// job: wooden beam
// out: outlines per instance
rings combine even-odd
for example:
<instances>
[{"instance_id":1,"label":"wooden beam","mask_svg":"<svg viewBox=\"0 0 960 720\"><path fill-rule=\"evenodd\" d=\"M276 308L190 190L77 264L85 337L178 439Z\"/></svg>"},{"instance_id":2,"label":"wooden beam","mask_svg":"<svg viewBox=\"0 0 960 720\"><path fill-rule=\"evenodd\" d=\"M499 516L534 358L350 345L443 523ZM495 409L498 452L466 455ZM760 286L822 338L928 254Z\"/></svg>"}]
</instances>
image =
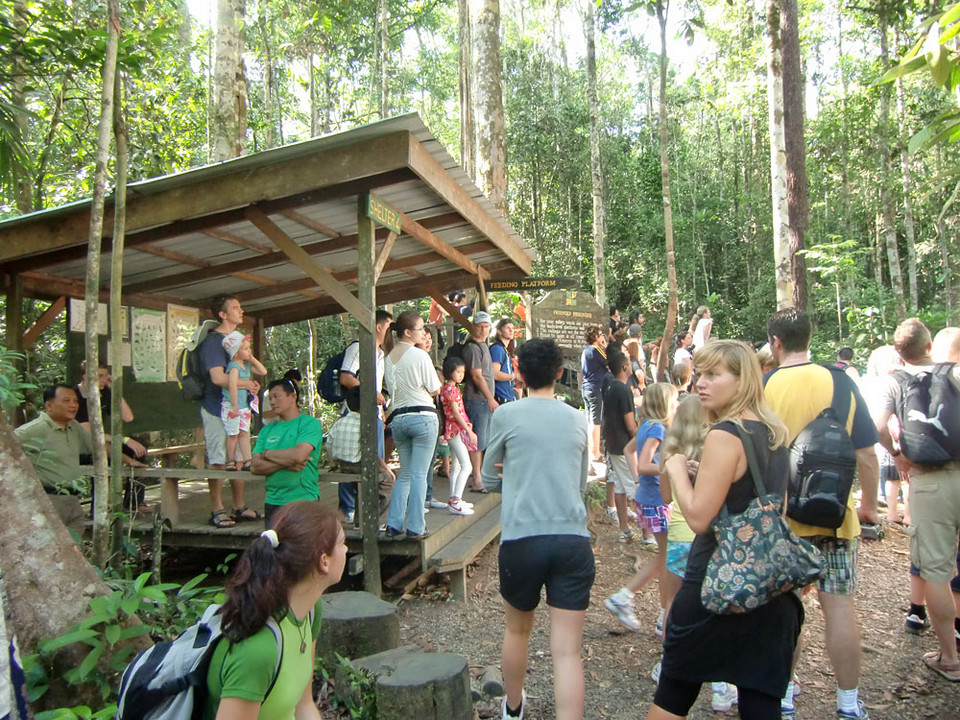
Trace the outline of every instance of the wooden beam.
<instances>
[{"instance_id":1,"label":"wooden beam","mask_svg":"<svg viewBox=\"0 0 960 720\"><path fill-rule=\"evenodd\" d=\"M32 347L42 332L47 329L60 313L63 312L66 306L66 296L60 295L49 307L34 323L24 334L21 341L21 348L26 351Z\"/></svg>"},{"instance_id":2,"label":"wooden beam","mask_svg":"<svg viewBox=\"0 0 960 720\"><path fill-rule=\"evenodd\" d=\"M394 207L393 209L399 213L403 232L426 245L436 252L475 275L484 274L489 278L489 274L475 262L455 248L444 242L422 225ZM392 207L386 202L382 204Z\"/></svg>"},{"instance_id":3,"label":"wooden beam","mask_svg":"<svg viewBox=\"0 0 960 720\"><path fill-rule=\"evenodd\" d=\"M418 278L391 283L386 285L382 284L377 287L377 301L382 306L395 302L429 296L425 286L427 282L439 289L463 287L476 278L465 270L458 268L452 271ZM299 302L258 311L268 326L280 325L301 320L337 314L343 310L333 300L327 299L314 302ZM508 272L517 268L511 261L505 259L486 268L492 272Z\"/></svg>"},{"instance_id":4,"label":"wooden beam","mask_svg":"<svg viewBox=\"0 0 960 720\"><path fill-rule=\"evenodd\" d=\"M264 254L271 252L272 248L266 245L249 240L241 236L215 228L204 229L203 233L211 237Z\"/></svg>"},{"instance_id":5,"label":"wooden beam","mask_svg":"<svg viewBox=\"0 0 960 720\"><path fill-rule=\"evenodd\" d=\"M446 169L442 167L414 136L409 134L409 167L432 189L471 224L485 235L513 261L526 275L530 274L532 267L532 260L490 213L459 184Z\"/></svg>"},{"instance_id":6,"label":"wooden beam","mask_svg":"<svg viewBox=\"0 0 960 720\"><path fill-rule=\"evenodd\" d=\"M295 210L285 210L281 214L299 224L332 238L336 238L342 235L334 229L318 221L312 219Z\"/></svg>"},{"instance_id":7,"label":"wooden beam","mask_svg":"<svg viewBox=\"0 0 960 720\"><path fill-rule=\"evenodd\" d=\"M370 189L372 179L386 172L408 168L409 132L400 131L375 138L345 137L343 143L333 147L322 141L302 143L296 156L291 156L290 148L282 148L205 167L179 174L176 179L162 178L131 185L126 224L130 232L173 222L179 219L203 216L225 208L245 206L355 181ZM90 205L88 201L53 216L42 214L0 227L0 262L32 253L46 252L77 244L89 226ZM112 196L105 205L104 234L112 234Z\"/></svg>"},{"instance_id":8,"label":"wooden beam","mask_svg":"<svg viewBox=\"0 0 960 720\"><path fill-rule=\"evenodd\" d=\"M397 233L391 231L388 235L375 261L373 268L373 282L376 283L380 276L389 257L391 251L398 237Z\"/></svg>"},{"instance_id":9,"label":"wooden beam","mask_svg":"<svg viewBox=\"0 0 960 720\"><path fill-rule=\"evenodd\" d=\"M454 319L464 326L471 335L475 332L475 327L472 321L464 316L457 307L450 303L440 290L434 286L431 285L424 288L429 292L431 297Z\"/></svg>"},{"instance_id":10,"label":"wooden beam","mask_svg":"<svg viewBox=\"0 0 960 720\"><path fill-rule=\"evenodd\" d=\"M317 264L307 252L282 231L264 212L254 205L246 209L247 218L267 237L293 262L310 277L314 279L319 287L326 292L357 319L361 326L374 333L374 311L366 306L339 284L329 271Z\"/></svg>"}]
</instances>

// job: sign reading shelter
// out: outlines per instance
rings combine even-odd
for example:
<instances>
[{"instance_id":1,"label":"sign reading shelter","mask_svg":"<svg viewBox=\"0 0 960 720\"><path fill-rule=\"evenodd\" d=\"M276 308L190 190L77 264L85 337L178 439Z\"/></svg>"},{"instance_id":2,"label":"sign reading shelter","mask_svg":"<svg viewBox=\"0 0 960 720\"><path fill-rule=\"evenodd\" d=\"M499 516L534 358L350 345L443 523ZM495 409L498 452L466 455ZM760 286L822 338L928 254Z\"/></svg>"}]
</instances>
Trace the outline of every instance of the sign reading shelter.
<instances>
[{"instance_id":1,"label":"sign reading shelter","mask_svg":"<svg viewBox=\"0 0 960 720\"><path fill-rule=\"evenodd\" d=\"M588 292L556 290L551 292L542 300L532 307L532 324L534 337L554 338L563 350L565 355L578 357L586 344L585 331L588 325L598 325L605 330L609 319L607 313Z\"/></svg>"},{"instance_id":2,"label":"sign reading shelter","mask_svg":"<svg viewBox=\"0 0 960 720\"><path fill-rule=\"evenodd\" d=\"M567 289L574 289L578 286L578 282L572 278L544 277L532 277L515 280L490 280L485 284L488 291L522 291L539 289L544 290Z\"/></svg>"},{"instance_id":3,"label":"sign reading shelter","mask_svg":"<svg viewBox=\"0 0 960 720\"><path fill-rule=\"evenodd\" d=\"M377 223L399 234L401 231L401 224L400 213L396 210L390 207L371 194L367 194L367 198L366 215Z\"/></svg>"}]
</instances>

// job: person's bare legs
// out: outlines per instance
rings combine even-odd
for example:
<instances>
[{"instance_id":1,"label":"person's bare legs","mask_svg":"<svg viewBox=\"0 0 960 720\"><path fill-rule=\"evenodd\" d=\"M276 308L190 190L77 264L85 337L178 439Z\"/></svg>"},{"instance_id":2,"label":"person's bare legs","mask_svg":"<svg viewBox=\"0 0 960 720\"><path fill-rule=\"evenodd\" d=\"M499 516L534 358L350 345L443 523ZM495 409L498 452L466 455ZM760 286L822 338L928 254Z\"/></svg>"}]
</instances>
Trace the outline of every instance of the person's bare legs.
<instances>
[{"instance_id":1,"label":"person's bare legs","mask_svg":"<svg viewBox=\"0 0 960 720\"><path fill-rule=\"evenodd\" d=\"M522 692L527 668L529 639L533 624L534 612L519 611L504 600L505 618L505 630L501 653L501 668L508 707L516 709L522 703Z\"/></svg>"},{"instance_id":2,"label":"person's bare legs","mask_svg":"<svg viewBox=\"0 0 960 720\"><path fill-rule=\"evenodd\" d=\"M900 480L885 480L885 488L887 503L887 521L891 523L900 523L903 519L899 512L899 504Z\"/></svg>"},{"instance_id":3,"label":"person's bare legs","mask_svg":"<svg viewBox=\"0 0 960 720\"><path fill-rule=\"evenodd\" d=\"M629 518L627 510L628 504L626 493L615 493L614 498L615 506L617 511L619 528L622 533L629 529ZM613 487L613 483L607 483L608 490Z\"/></svg>"},{"instance_id":4,"label":"person's bare legs","mask_svg":"<svg viewBox=\"0 0 960 720\"><path fill-rule=\"evenodd\" d=\"M654 578L661 576L665 567L666 547L666 532L653 534L658 546L658 550L656 556L646 561L642 566L638 567L636 573L625 586L625 587L635 594ZM662 588L660 592L661 602L661 606L663 606L663 592Z\"/></svg>"},{"instance_id":5,"label":"person's bare legs","mask_svg":"<svg viewBox=\"0 0 960 720\"><path fill-rule=\"evenodd\" d=\"M910 603L921 606L925 606L925 584L921 577L909 573L910 583Z\"/></svg>"},{"instance_id":6,"label":"person's bare legs","mask_svg":"<svg viewBox=\"0 0 960 720\"><path fill-rule=\"evenodd\" d=\"M233 501L233 509L236 510L245 507L246 505L244 497L244 481L241 479L230 478L230 483ZM245 513L245 517L248 516L252 517L252 511L249 513Z\"/></svg>"},{"instance_id":7,"label":"person's bare legs","mask_svg":"<svg viewBox=\"0 0 960 720\"><path fill-rule=\"evenodd\" d=\"M250 436L249 432L241 431L238 436L238 443L242 462L237 466L242 468L242 464L249 462L252 457L252 452Z\"/></svg>"},{"instance_id":8,"label":"person's bare legs","mask_svg":"<svg viewBox=\"0 0 960 720\"><path fill-rule=\"evenodd\" d=\"M581 720L583 715L585 692L581 653L585 611L564 610L550 607L551 630L550 635L550 643L554 669L555 714L558 720Z\"/></svg>"},{"instance_id":9,"label":"person's bare legs","mask_svg":"<svg viewBox=\"0 0 960 720\"><path fill-rule=\"evenodd\" d=\"M680 716L670 713L654 704L651 704L646 717L649 720L673 720L685 718L687 716Z\"/></svg>"},{"instance_id":10,"label":"person's bare legs","mask_svg":"<svg viewBox=\"0 0 960 720\"><path fill-rule=\"evenodd\" d=\"M953 667L958 664L958 656L955 635L954 619L956 615L956 610L950 587L948 582L936 582L924 581L928 613L938 640L941 660L943 664Z\"/></svg>"},{"instance_id":11,"label":"person's bare legs","mask_svg":"<svg viewBox=\"0 0 960 720\"><path fill-rule=\"evenodd\" d=\"M478 490L483 487L481 473L483 455L483 451L469 451L470 459L473 471L472 476L472 487L474 490Z\"/></svg>"},{"instance_id":12,"label":"person's bare legs","mask_svg":"<svg viewBox=\"0 0 960 720\"><path fill-rule=\"evenodd\" d=\"M598 424L589 423L591 446L591 460L596 461L602 461L601 446L601 426Z\"/></svg>"},{"instance_id":13,"label":"person's bare legs","mask_svg":"<svg viewBox=\"0 0 960 720\"><path fill-rule=\"evenodd\" d=\"M824 615L826 647L835 675L837 686L843 690L852 690L858 687L861 663L861 645L859 624L856 612L855 595L840 595L819 591L819 600Z\"/></svg>"},{"instance_id":14,"label":"person's bare legs","mask_svg":"<svg viewBox=\"0 0 960 720\"><path fill-rule=\"evenodd\" d=\"M237 453L238 441L239 435L227 435L226 438L227 465L231 467L239 467L234 459Z\"/></svg>"},{"instance_id":15,"label":"person's bare legs","mask_svg":"<svg viewBox=\"0 0 960 720\"><path fill-rule=\"evenodd\" d=\"M675 597L682 585L682 578L678 576L666 569L659 575L659 584L661 591L661 598L666 616Z\"/></svg>"}]
</instances>

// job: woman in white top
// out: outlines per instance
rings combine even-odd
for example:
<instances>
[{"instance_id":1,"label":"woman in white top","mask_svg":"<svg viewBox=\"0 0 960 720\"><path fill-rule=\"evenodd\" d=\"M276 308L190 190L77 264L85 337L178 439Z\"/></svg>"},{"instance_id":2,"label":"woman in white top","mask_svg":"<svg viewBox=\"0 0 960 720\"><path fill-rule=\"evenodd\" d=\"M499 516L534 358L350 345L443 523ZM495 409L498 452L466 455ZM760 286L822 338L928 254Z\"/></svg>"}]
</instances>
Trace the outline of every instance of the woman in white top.
<instances>
[{"instance_id":1,"label":"woman in white top","mask_svg":"<svg viewBox=\"0 0 960 720\"><path fill-rule=\"evenodd\" d=\"M675 337L675 344L674 365L684 362L693 368L693 356L689 349L692 342L692 335L689 331L681 330Z\"/></svg>"},{"instance_id":2,"label":"woman in white top","mask_svg":"<svg viewBox=\"0 0 960 720\"><path fill-rule=\"evenodd\" d=\"M387 516L385 534L386 540L401 536L405 525L407 538L418 539L426 536L424 509L428 474L432 471L432 464L439 428L439 420L433 400L442 386L429 355L423 350L415 346L424 336L424 320L415 311L406 311L398 316L392 325L397 341L385 364L385 384L391 389L393 409L388 420L392 427L393 437L401 465L391 497Z\"/></svg>"},{"instance_id":3,"label":"woman in white top","mask_svg":"<svg viewBox=\"0 0 960 720\"><path fill-rule=\"evenodd\" d=\"M694 353L703 347L710 338L713 322L710 309L706 306L700 306L692 318L689 329L693 335L692 345Z\"/></svg>"}]
</instances>

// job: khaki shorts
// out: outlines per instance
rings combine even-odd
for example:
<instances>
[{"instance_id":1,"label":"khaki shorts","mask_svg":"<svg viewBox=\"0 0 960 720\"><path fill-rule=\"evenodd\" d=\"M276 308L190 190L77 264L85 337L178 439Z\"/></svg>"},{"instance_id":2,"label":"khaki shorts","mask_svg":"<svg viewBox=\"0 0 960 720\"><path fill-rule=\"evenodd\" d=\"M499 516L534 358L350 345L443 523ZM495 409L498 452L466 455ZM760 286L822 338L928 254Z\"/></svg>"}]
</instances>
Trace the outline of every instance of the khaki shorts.
<instances>
[{"instance_id":1,"label":"khaki shorts","mask_svg":"<svg viewBox=\"0 0 960 720\"><path fill-rule=\"evenodd\" d=\"M614 483L614 489L616 494L626 494L629 500L633 500L636 493L636 480L631 473L625 455L607 455L608 467L607 482Z\"/></svg>"},{"instance_id":2,"label":"khaki shorts","mask_svg":"<svg viewBox=\"0 0 960 720\"><path fill-rule=\"evenodd\" d=\"M946 468L911 474L909 496L912 524L907 530L910 540L911 560L924 580L936 583L949 582L956 573L958 534L960 530L960 470L955 464Z\"/></svg>"}]
</instances>

